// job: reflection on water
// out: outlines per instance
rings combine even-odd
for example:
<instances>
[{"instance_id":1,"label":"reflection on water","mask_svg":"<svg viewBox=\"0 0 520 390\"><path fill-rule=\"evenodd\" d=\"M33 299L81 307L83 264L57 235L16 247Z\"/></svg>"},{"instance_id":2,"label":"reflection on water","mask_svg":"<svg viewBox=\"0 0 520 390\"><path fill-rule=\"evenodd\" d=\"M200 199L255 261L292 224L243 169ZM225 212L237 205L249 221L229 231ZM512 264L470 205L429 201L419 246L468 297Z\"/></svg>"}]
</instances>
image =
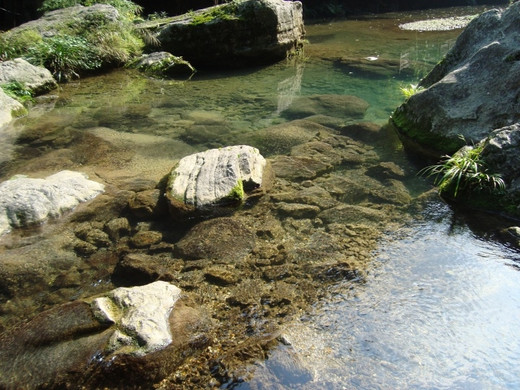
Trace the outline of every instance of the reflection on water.
<instances>
[{"instance_id":1,"label":"reflection on water","mask_svg":"<svg viewBox=\"0 0 520 390\"><path fill-rule=\"evenodd\" d=\"M317 307L312 315L305 316L289 330L286 337L298 354L292 367L305 366L313 373L313 379L307 378L299 388L320 389L517 389L520 385L520 343L518 336L520 329L520 274L517 269L520 254L497 243L484 240L476 236L464 225L457 225L452 212L444 205L434 202L427 213L410 225L383 238L374 258L374 267L363 283L349 282L336 286L328 298ZM274 353L268 365L260 366L258 370L269 370L275 381L284 379L273 370L280 358ZM255 380L241 388L256 387Z\"/></svg>"}]
</instances>

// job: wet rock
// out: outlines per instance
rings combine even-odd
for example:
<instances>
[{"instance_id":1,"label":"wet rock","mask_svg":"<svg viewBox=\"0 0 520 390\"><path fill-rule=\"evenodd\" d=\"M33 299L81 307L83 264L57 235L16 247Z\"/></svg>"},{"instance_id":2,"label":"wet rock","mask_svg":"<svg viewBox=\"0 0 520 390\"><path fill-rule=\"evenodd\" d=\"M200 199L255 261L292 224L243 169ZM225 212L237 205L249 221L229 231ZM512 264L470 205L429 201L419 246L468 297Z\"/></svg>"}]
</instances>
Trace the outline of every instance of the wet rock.
<instances>
[{"instance_id":1,"label":"wet rock","mask_svg":"<svg viewBox=\"0 0 520 390\"><path fill-rule=\"evenodd\" d=\"M206 280L210 283L215 284L221 286L228 286L236 284L240 280L237 271L233 268L225 266L212 266L204 270Z\"/></svg>"},{"instance_id":2,"label":"wet rock","mask_svg":"<svg viewBox=\"0 0 520 390\"><path fill-rule=\"evenodd\" d=\"M247 226L238 220L227 217L221 217L202 222L194 226L175 246L174 252L177 256L187 260L208 259L217 259L222 262L231 263L239 262L253 250L255 246L255 235Z\"/></svg>"},{"instance_id":3,"label":"wet rock","mask_svg":"<svg viewBox=\"0 0 520 390\"><path fill-rule=\"evenodd\" d=\"M249 146L242 145L217 149L213 149L182 158L169 175L166 195L174 216L186 212L208 209L214 206L239 203L244 200L246 193L258 188L262 188L264 176L264 169L269 166L257 149Z\"/></svg>"},{"instance_id":4,"label":"wet rock","mask_svg":"<svg viewBox=\"0 0 520 390\"><path fill-rule=\"evenodd\" d=\"M361 224L376 225L382 224L387 221L387 215L382 211L367 207L355 205L342 204L338 206L324 211L319 214L319 218L325 223Z\"/></svg>"},{"instance_id":5,"label":"wet rock","mask_svg":"<svg viewBox=\"0 0 520 390\"><path fill-rule=\"evenodd\" d=\"M388 179L402 179L405 175L404 170L396 164L392 162L382 162L377 165L371 167L366 171L367 175L375 178L383 182Z\"/></svg>"},{"instance_id":6,"label":"wet rock","mask_svg":"<svg viewBox=\"0 0 520 390\"><path fill-rule=\"evenodd\" d=\"M301 2L287 2L279 0L262 0L260 1L246 1L237 3L225 4L187 14L164 27L158 36L162 49L183 57L196 66L220 66L232 67L272 63L284 59L289 52L301 46L304 33L303 15Z\"/></svg>"},{"instance_id":7,"label":"wet rock","mask_svg":"<svg viewBox=\"0 0 520 390\"><path fill-rule=\"evenodd\" d=\"M363 142L372 143L381 136L380 134L382 127L378 124L367 122L361 122L352 124L341 127L341 134Z\"/></svg>"},{"instance_id":8,"label":"wet rock","mask_svg":"<svg viewBox=\"0 0 520 390\"><path fill-rule=\"evenodd\" d=\"M73 383L92 388L102 386L147 387L164 376L190 354L193 349L190 345L197 336L197 331L207 327L198 310L191 308L186 300L179 301L181 290L167 282L156 282L145 286L129 288L118 288L102 296L61 305L40 314L27 323L13 328L1 335L2 348L0 352L0 385L4 388L54 388L68 386Z\"/></svg>"},{"instance_id":9,"label":"wet rock","mask_svg":"<svg viewBox=\"0 0 520 390\"><path fill-rule=\"evenodd\" d=\"M292 147L309 141L313 139L318 135L324 135L331 134L331 129L311 121L305 120L295 120L290 122L273 126L250 133L245 137L245 141L258 146L266 155L279 154L285 154L289 153Z\"/></svg>"},{"instance_id":10,"label":"wet rock","mask_svg":"<svg viewBox=\"0 0 520 390\"><path fill-rule=\"evenodd\" d=\"M120 218L116 218L111 220L105 224L104 230L114 242L119 240L121 237L126 236L130 233L131 229L130 223L127 218L122 217Z\"/></svg>"},{"instance_id":11,"label":"wet rock","mask_svg":"<svg viewBox=\"0 0 520 390\"><path fill-rule=\"evenodd\" d=\"M0 127L8 123L13 119L20 116L26 115L27 111L23 105L16 100L10 97L0 88Z\"/></svg>"},{"instance_id":12,"label":"wet rock","mask_svg":"<svg viewBox=\"0 0 520 390\"><path fill-rule=\"evenodd\" d=\"M35 179L19 176L0 184L0 234L6 233L12 227L21 227L44 222L47 218L57 218L65 212L74 209L79 203L92 199L104 191L104 186L99 183L89 180L85 174L69 171L62 171L43 179Z\"/></svg>"},{"instance_id":13,"label":"wet rock","mask_svg":"<svg viewBox=\"0 0 520 390\"><path fill-rule=\"evenodd\" d=\"M277 204L277 209L279 214L283 217L289 216L290 217L299 219L306 218L315 218L320 211L319 207L312 205L303 204L295 203L288 203L282 202Z\"/></svg>"},{"instance_id":14,"label":"wet rock","mask_svg":"<svg viewBox=\"0 0 520 390\"><path fill-rule=\"evenodd\" d=\"M272 199L277 202L296 203L317 206L321 209L327 209L335 206L339 203L331 196L330 192L319 186L312 184L312 187L305 187L298 191L277 193L271 195Z\"/></svg>"},{"instance_id":15,"label":"wet rock","mask_svg":"<svg viewBox=\"0 0 520 390\"><path fill-rule=\"evenodd\" d=\"M31 91L35 95L44 94L54 89L58 86L50 71L43 67L35 66L20 57L13 60L0 62L0 84L7 84L13 82L18 82Z\"/></svg>"},{"instance_id":16,"label":"wet rock","mask_svg":"<svg viewBox=\"0 0 520 390\"><path fill-rule=\"evenodd\" d=\"M187 78L194 74L195 70L192 65L181 57L175 56L167 52L156 52L149 54L144 54L132 65L139 70L151 76L159 76L182 77Z\"/></svg>"},{"instance_id":17,"label":"wet rock","mask_svg":"<svg viewBox=\"0 0 520 390\"><path fill-rule=\"evenodd\" d=\"M289 119L298 119L320 114L346 119L360 119L364 117L365 113L369 106L367 102L355 96L347 95L334 95L319 95L305 96L294 100L290 107L281 114Z\"/></svg>"},{"instance_id":18,"label":"wet rock","mask_svg":"<svg viewBox=\"0 0 520 390\"><path fill-rule=\"evenodd\" d=\"M140 253L129 253L123 256L117 264L112 275L112 279L116 281L118 285L128 286L148 284L157 280L161 280L170 281L174 280L173 274L179 271L182 266L182 262L171 257L171 248L169 253L155 254L151 255Z\"/></svg>"},{"instance_id":19,"label":"wet rock","mask_svg":"<svg viewBox=\"0 0 520 390\"><path fill-rule=\"evenodd\" d=\"M276 177L282 178L294 181L299 181L313 179L332 170L333 166L331 165L316 159L306 157L288 156L276 156L270 160Z\"/></svg>"},{"instance_id":20,"label":"wet rock","mask_svg":"<svg viewBox=\"0 0 520 390\"><path fill-rule=\"evenodd\" d=\"M138 231L135 235L131 237L130 242L131 245L136 248L146 248L156 244L160 243L163 238L162 233L157 231Z\"/></svg>"},{"instance_id":21,"label":"wet rock","mask_svg":"<svg viewBox=\"0 0 520 390\"><path fill-rule=\"evenodd\" d=\"M143 219L151 219L167 215L167 206L164 201L161 191L158 189L151 189L138 192L129 201L128 205L132 214L137 217Z\"/></svg>"},{"instance_id":22,"label":"wet rock","mask_svg":"<svg viewBox=\"0 0 520 390\"><path fill-rule=\"evenodd\" d=\"M337 166L341 164L343 160L341 154L340 150L336 149L328 143L321 141L315 140L293 147L291 150L291 155L296 156L303 156L311 158L333 166Z\"/></svg>"}]
</instances>

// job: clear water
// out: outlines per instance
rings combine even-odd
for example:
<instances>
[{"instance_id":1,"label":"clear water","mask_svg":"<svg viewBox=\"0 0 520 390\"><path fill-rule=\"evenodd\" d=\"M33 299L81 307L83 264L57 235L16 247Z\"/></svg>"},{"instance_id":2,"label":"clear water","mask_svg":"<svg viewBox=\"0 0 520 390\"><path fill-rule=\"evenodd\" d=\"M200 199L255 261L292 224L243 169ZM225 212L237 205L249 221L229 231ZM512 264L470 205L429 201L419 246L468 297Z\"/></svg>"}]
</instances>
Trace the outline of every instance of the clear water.
<instances>
[{"instance_id":1,"label":"clear water","mask_svg":"<svg viewBox=\"0 0 520 390\"><path fill-rule=\"evenodd\" d=\"M146 78L128 69L63 85L58 100L33 110L29 117L17 121L2 131L0 146L0 180L15 173L54 172L59 169L79 169L94 172L108 180L112 177L136 175L158 180L170 169L173 161L193 152L247 141L248 134L265 127L288 121L283 112L297 96L317 94L351 94L366 100L370 105L364 120L383 124L403 99L398 88L417 82L453 44L460 31L427 33L400 31L398 24L431 16L425 12L418 14L401 14L309 25L304 58L267 67L216 74L200 73L187 82ZM433 202L427 211L407 226L382 237L367 277L363 282L344 282L331 290L328 299L318 303L313 311L292 325L285 333L292 346L282 346L254 368L256 376L239 388L421 389L520 389L520 341L520 280L518 252L484 236L477 235L445 205ZM398 147L389 154L402 163L407 158ZM368 62L386 66L362 68L348 64ZM445 16L462 10L437 10L438 16ZM420 187L424 184L413 177L407 185ZM112 145L109 153L105 153L103 141ZM266 148L262 153L267 156L273 152ZM462 13L472 13L478 10L466 9ZM486 220L480 226L486 230Z\"/></svg>"},{"instance_id":2,"label":"clear water","mask_svg":"<svg viewBox=\"0 0 520 390\"><path fill-rule=\"evenodd\" d=\"M321 389L518 389L520 385L520 342L517 336L520 329L520 253L501 244L479 237L445 205L433 202L419 220L383 238L374 257L374 266L364 283L349 282L336 286L325 301L318 305L311 315L302 317L287 333L287 338L297 353L291 367L302 365L310 370L314 376L300 380L298 388ZM259 371L273 371L281 357L275 353L270 363L259 367ZM283 375L277 375L272 379L286 386Z\"/></svg>"}]
</instances>

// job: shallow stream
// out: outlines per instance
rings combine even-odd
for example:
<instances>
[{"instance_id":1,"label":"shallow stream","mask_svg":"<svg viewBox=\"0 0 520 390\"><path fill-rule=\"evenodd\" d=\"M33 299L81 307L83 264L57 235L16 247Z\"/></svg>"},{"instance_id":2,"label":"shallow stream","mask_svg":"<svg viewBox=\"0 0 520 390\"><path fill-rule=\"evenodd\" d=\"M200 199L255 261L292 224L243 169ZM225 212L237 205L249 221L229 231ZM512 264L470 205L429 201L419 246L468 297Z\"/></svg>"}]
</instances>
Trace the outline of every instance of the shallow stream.
<instances>
[{"instance_id":1,"label":"shallow stream","mask_svg":"<svg viewBox=\"0 0 520 390\"><path fill-rule=\"evenodd\" d=\"M307 25L308 43L302 56L293 60L262 68L218 73L199 72L189 81L148 79L130 70L120 70L63 85L56 99L36 107L27 118L19 119L1 135L0 158L0 177L3 181L14 173L49 172L78 165L107 179L136 174L157 181L171 168L172 162L196 151L240 143L253 143L266 157L280 153L280 145L254 144L254 131L295 119L287 114L295 98L308 95L354 95L368 102L369 107L363 121L383 125L403 99L399 88L415 84L451 47L460 31L430 32L402 31L399 24L435 16L464 15L483 10L468 8L409 14L393 14ZM284 333L287 344L274 349L267 360L251 366L252 378L231 388L388 389L515 389L520 388L520 272L520 254L486 233L496 228L486 218L469 222L439 200L433 200L407 223L385 233L379 240L363 279L338 282L306 313L291 324ZM415 196L428 189L428 183L412 174L417 169L398 145L375 145L386 161L394 161L410 172L403 180L411 195ZM90 144L95 137L116 147L117 153L106 155L102 143Z\"/></svg>"}]
</instances>

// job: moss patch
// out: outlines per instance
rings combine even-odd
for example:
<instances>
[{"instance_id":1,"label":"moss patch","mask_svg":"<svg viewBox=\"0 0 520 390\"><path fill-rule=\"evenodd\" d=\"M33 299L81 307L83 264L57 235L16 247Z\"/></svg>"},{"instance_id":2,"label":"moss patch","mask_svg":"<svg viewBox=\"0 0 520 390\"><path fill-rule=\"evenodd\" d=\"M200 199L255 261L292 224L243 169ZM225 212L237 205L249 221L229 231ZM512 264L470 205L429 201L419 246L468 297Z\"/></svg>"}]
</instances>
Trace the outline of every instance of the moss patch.
<instances>
[{"instance_id":1,"label":"moss patch","mask_svg":"<svg viewBox=\"0 0 520 390\"><path fill-rule=\"evenodd\" d=\"M199 25L209 23L214 20L236 20L240 19L239 10L238 4L235 2L212 8L207 11L200 13L194 15L191 21L190 25Z\"/></svg>"},{"instance_id":2,"label":"moss patch","mask_svg":"<svg viewBox=\"0 0 520 390\"><path fill-rule=\"evenodd\" d=\"M463 146L465 145L464 141L457 137L457 138L446 137L430 132L426 124L421 123L420 119L416 120L411 119L405 103L395 110L390 120L400 135L410 140L414 143L418 144L421 148L429 150L431 155L453 154Z\"/></svg>"},{"instance_id":3,"label":"moss patch","mask_svg":"<svg viewBox=\"0 0 520 390\"><path fill-rule=\"evenodd\" d=\"M242 180L238 180L237 184L233 187L227 197L229 199L233 201L240 202L244 199L245 194L243 186L243 182Z\"/></svg>"}]
</instances>

